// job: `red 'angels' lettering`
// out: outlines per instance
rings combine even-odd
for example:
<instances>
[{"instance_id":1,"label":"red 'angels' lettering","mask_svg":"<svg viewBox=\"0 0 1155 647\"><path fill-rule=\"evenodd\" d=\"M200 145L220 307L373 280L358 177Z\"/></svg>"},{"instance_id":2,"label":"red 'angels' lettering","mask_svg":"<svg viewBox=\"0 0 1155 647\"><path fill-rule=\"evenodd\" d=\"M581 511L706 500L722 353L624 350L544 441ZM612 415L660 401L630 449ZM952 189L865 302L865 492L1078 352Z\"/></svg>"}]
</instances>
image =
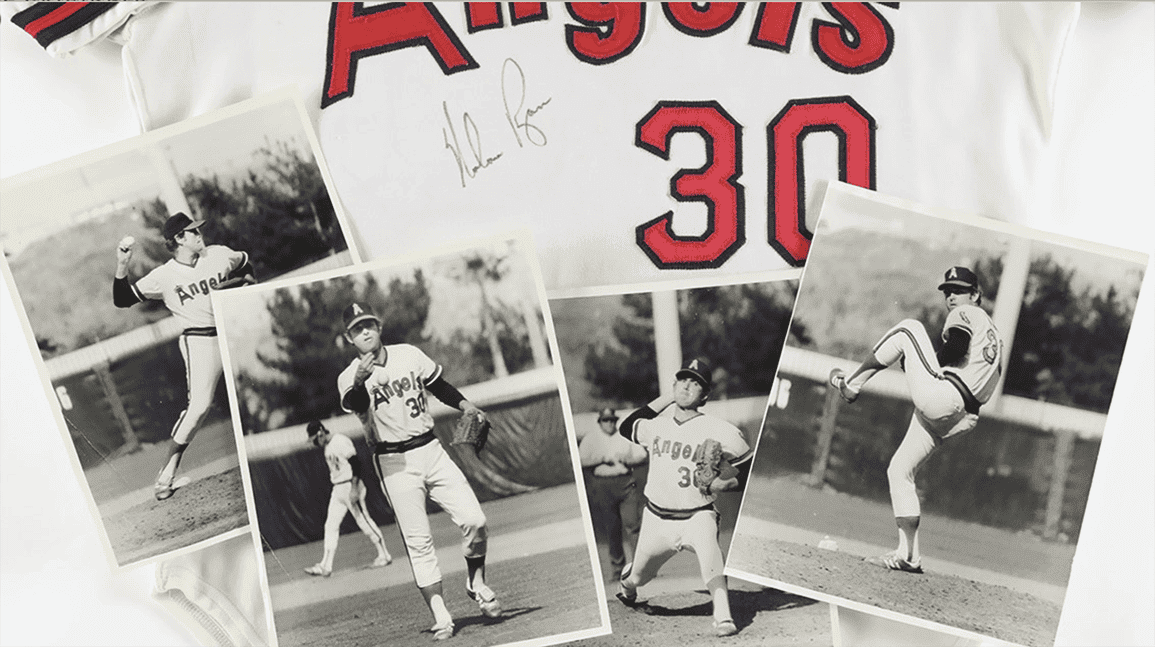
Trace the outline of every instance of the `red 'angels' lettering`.
<instances>
[{"instance_id":1,"label":"red 'angels' lettering","mask_svg":"<svg viewBox=\"0 0 1155 647\"><path fill-rule=\"evenodd\" d=\"M715 101L701 102L672 102L661 102L637 124L635 144L668 161L671 137L678 132L695 132L704 139L707 160L700 169L679 171L670 181L670 193L678 202L703 202L707 208L707 226L702 236L677 236L672 229L672 210L636 228L637 243L658 267L691 269L719 267L745 243L744 222L744 189L737 181L742 172L740 140L742 127Z\"/></svg>"},{"instance_id":2,"label":"red 'angels' lettering","mask_svg":"<svg viewBox=\"0 0 1155 647\"><path fill-rule=\"evenodd\" d=\"M716 102L682 102L662 101L638 122L634 144L667 160L670 137L677 132L697 132L704 140L707 160L700 169L678 171L670 181L670 194L679 202L705 202L708 211L706 232L696 237L682 237L672 233L672 211L637 227L637 244L658 267L692 269L719 267L745 243L745 215L744 188L737 181L742 172L741 126ZM875 120L849 96L790 101L767 127L768 149L768 242L787 262L799 267L806 260L812 235L805 225L805 208L802 145L807 135L816 132L832 132L839 141L839 180L873 190L875 186Z\"/></svg>"},{"instance_id":3,"label":"red 'angels' lettering","mask_svg":"<svg viewBox=\"0 0 1155 647\"><path fill-rule=\"evenodd\" d=\"M468 33L474 33L490 29L499 29L504 27L504 20L500 2L471 2L466 4L466 21ZM539 21L548 20L548 13L545 3L510 2L512 22L515 25Z\"/></svg>"},{"instance_id":4,"label":"red 'angels' lettering","mask_svg":"<svg viewBox=\"0 0 1155 647\"><path fill-rule=\"evenodd\" d=\"M322 109L353 94L358 61L362 58L410 47L425 47L446 76L480 67L433 3L390 3L367 8L361 3L334 3L331 12ZM823 3L835 22L814 19L811 30L812 47L821 61L834 70L848 74L862 74L878 68L888 60L894 45L894 30L884 16L868 3ZM580 61L594 65L607 65L628 56L641 43L646 23L646 3L567 3L567 12L578 24L565 25L566 47ZM709 3L704 8L692 3L663 3L663 12L669 23L684 34L704 38L726 31L734 24L745 5L738 3ZM760 3L748 43L752 46L782 52L790 52L801 3ZM464 3L467 30L469 34L505 27L501 3ZM549 20L546 3L509 2L512 25ZM898 3L880 3L895 10Z\"/></svg>"},{"instance_id":5,"label":"red 'angels' lettering","mask_svg":"<svg viewBox=\"0 0 1155 647\"><path fill-rule=\"evenodd\" d=\"M755 20L755 25L749 41L750 45L782 52L789 52L801 7L801 3L787 3L772 2L761 4Z\"/></svg>"},{"instance_id":6,"label":"red 'angels' lettering","mask_svg":"<svg viewBox=\"0 0 1155 647\"><path fill-rule=\"evenodd\" d=\"M873 7L865 3L823 3L827 10L839 22L835 23L815 20L812 30L812 41L814 50L822 61L835 70L850 74L861 74L877 68L887 61L893 48L894 36L891 26Z\"/></svg>"},{"instance_id":7,"label":"red 'angels' lettering","mask_svg":"<svg viewBox=\"0 0 1155 647\"><path fill-rule=\"evenodd\" d=\"M670 23L682 33L698 37L708 37L722 32L729 28L737 19L744 5L736 2L708 3L703 8L692 3L678 2L676 3L662 3L663 11Z\"/></svg>"},{"instance_id":8,"label":"red 'angels' lettering","mask_svg":"<svg viewBox=\"0 0 1155 647\"><path fill-rule=\"evenodd\" d=\"M644 30L646 10L646 3L567 3L567 10L572 17L580 22L582 26L566 25L566 44L575 57L584 62L596 65L603 65L616 61L632 52L641 41Z\"/></svg>"},{"instance_id":9,"label":"red 'angels' lettering","mask_svg":"<svg viewBox=\"0 0 1155 647\"><path fill-rule=\"evenodd\" d=\"M446 75L477 68L478 64L472 57L436 8L431 4L403 3L364 8L362 3L334 3L331 10L324 90L322 94L322 108L353 94L358 59L385 52L412 47L423 46L428 50Z\"/></svg>"}]
</instances>

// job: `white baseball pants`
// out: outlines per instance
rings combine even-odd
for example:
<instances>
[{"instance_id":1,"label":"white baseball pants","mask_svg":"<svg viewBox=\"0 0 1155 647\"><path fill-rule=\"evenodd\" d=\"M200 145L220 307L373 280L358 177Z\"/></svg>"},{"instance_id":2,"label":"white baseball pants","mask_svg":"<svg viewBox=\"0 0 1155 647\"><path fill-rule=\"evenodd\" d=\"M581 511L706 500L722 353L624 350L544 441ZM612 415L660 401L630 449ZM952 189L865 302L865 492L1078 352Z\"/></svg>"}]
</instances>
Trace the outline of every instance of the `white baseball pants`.
<instances>
[{"instance_id":1,"label":"white baseball pants","mask_svg":"<svg viewBox=\"0 0 1155 647\"><path fill-rule=\"evenodd\" d=\"M902 359L908 386L915 410L906 433L890 462L887 473L893 509L896 517L920 516L920 507L915 482L915 474L921 465L944 439L971 431L977 423L978 416L967 412L961 395L955 386L942 377L942 371L930 340L922 324L916 320L906 318L885 334L874 349L875 360L888 366Z\"/></svg>"},{"instance_id":2,"label":"white baseball pants","mask_svg":"<svg viewBox=\"0 0 1155 647\"><path fill-rule=\"evenodd\" d=\"M427 496L447 512L463 534L463 554L468 558L485 556L487 548L486 518L474 493L464 475L436 439L427 444L403 453L374 455L384 490L394 511L406 548L417 586L423 588L440 582L442 578L434 548L426 507Z\"/></svg>"},{"instance_id":3,"label":"white baseball pants","mask_svg":"<svg viewBox=\"0 0 1155 647\"><path fill-rule=\"evenodd\" d=\"M182 334L178 339L178 344L186 366L186 377L188 389L188 403L186 409L179 416L170 435L173 440L179 444L186 445L191 442L192 438L212 403L215 392L223 371L217 336Z\"/></svg>"}]
</instances>

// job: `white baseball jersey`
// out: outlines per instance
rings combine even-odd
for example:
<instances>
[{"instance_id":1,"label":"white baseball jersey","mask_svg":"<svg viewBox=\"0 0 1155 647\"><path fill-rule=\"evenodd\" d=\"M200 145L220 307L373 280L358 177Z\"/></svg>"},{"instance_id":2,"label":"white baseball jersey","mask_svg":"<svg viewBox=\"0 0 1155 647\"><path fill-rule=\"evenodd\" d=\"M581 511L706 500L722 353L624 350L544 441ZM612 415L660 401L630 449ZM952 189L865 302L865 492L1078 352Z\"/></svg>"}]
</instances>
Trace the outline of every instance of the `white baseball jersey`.
<instances>
[{"instance_id":1,"label":"white baseball jersey","mask_svg":"<svg viewBox=\"0 0 1155 647\"><path fill-rule=\"evenodd\" d=\"M324 454L326 462L329 468L331 483L336 484L350 481L353 477L350 461L356 458L356 450L351 439L341 434L333 433L325 447Z\"/></svg>"},{"instance_id":2,"label":"white baseball jersey","mask_svg":"<svg viewBox=\"0 0 1155 647\"><path fill-rule=\"evenodd\" d=\"M981 307L968 305L961 305L950 310L943 328L942 336L945 342L948 330L955 328L962 330L970 335L969 349L958 367L944 367L943 371L957 374L981 405L989 400L997 385L1001 371L1003 356L1003 343L996 327L991 319Z\"/></svg>"},{"instance_id":3,"label":"white baseball jersey","mask_svg":"<svg viewBox=\"0 0 1155 647\"><path fill-rule=\"evenodd\" d=\"M371 399L370 406L374 416L376 438L370 438L370 442L400 442L429 431L435 424L428 410L428 396L424 386L440 377L442 368L416 347L407 344L385 345L387 355L384 366L375 365L365 385ZM342 399L351 390L359 359L354 359L338 378L338 390Z\"/></svg>"},{"instance_id":4,"label":"white baseball jersey","mask_svg":"<svg viewBox=\"0 0 1155 647\"><path fill-rule=\"evenodd\" d=\"M314 119L337 192L374 258L420 245L517 226L533 228L547 288L554 290L800 266L807 254L815 217L816 180L836 179L920 202L1019 222L1032 220L1045 170L1056 72L1080 9L1073 3L916 3L617 4L479 3L465 4L172 3L135 15L120 34L129 88L144 128L155 128L295 82Z\"/></svg>"},{"instance_id":5,"label":"white baseball jersey","mask_svg":"<svg viewBox=\"0 0 1155 647\"><path fill-rule=\"evenodd\" d=\"M716 499L716 495L705 496L693 485L693 474L705 440L712 438L721 444L724 457L737 464L749 458L750 449L739 429L728 422L699 412L695 418L679 423L670 415L663 415L656 418L639 420L635 424L633 439L649 451L649 473L644 493L649 501L663 508L677 510L688 510L708 505Z\"/></svg>"},{"instance_id":6,"label":"white baseball jersey","mask_svg":"<svg viewBox=\"0 0 1155 647\"><path fill-rule=\"evenodd\" d=\"M161 300L184 328L212 327L216 325L209 293L228 278L229 274L246 263L248 259L246 252L239 252L222 245L209 245L203 250L192 265L187 265L172 259L154 269L133 284L134 291L140 300L150 299Z\"/></svg>"}]
</instances>

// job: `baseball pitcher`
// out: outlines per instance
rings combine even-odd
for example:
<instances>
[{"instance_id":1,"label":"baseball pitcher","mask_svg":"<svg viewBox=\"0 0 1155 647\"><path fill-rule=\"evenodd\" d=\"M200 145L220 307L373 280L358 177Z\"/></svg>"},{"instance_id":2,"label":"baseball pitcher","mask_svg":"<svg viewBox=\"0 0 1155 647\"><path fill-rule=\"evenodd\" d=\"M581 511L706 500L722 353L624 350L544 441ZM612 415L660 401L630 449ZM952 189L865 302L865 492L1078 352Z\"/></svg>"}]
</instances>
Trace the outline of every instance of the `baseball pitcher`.
<instances>
[{"instance_id":1,"label":"baseball pitcher","mask_svg":"<svg viewBox=\"0 0 1155 647\"><path fill-rule=\"evenodd\" d=\"M897 550L878 557L870 557L865 561L894 570L922 573L918 536L920 508L914 477L921 464L946 440L972 430L978 421L980 407L990 399L998 383L1003 360L1003 343L992 320L981 307L982 293L977 275L967 267L956 266L948 269L938 289L943 292L949 312L941 334L944 345L937 354L922 324L914 319L903 320L884 334L870 354L848 378L840 368L831 372L830 383L847 402L854 402L866 382L881 370L901 360L915 411L906 433L890 462L887 472L892 504L899 532Z\"/></svg>"},{"instance_id":2,"label":"baseball pitcher","mask_svg":"<svg viewBox=\"0 0 1155 647\"><path fill-rule=\"evenodd\" d=\"M116 252L117 264L113 286L113 300L116 307L125 308L149 299L161 300L185 329L178 338L179 347L186 366L188 405L178 418L171 432L166 460L156 479L153 493L158 501L171 498L178 486L174 486L175 474L183 455L209 408L223 370L210 295L211 291L256 282L247 253L235 251L223 245L206 245L200 231L204 222L178 212L167 219L162 229L166 247L173 257L132 284L128 278L128 266L133 254L134 239L129 235L120 241Z\"/></svg>"},{"instance_id":3,"label":"baseball pitcher","mask_svg":"<svg viewBox=\"0 0 1155 647\"><path fill-rule=\"evenodd\" d=\"M719 514L714 504L718 492L741 489L748 475L752 452L739 429L728 422L698 411L709 395L712 384L712 370L706 359L689 360L677 373L673 394L661 396L627 416L621 424L621 435L649 449L650 470L644 493L647 500L634 559L623 571L617 598L629 607L638 606L637 589L654 578L663 564L680 550L691 550L697 557L702 578L712 598L714 631L721 637L737 634L737 628L731 616L723 555L718 543ZM658 415L672 405L672 415Z\"/></svg>"},{"instance_id":4,"label":"baseball pitcher","mask_svg":"<svg viewBox=\"0 0 1155 647\"><path fill-rule=\"evenodd\" d=\"M501 606L493 590L486 583L487 520L468 481L433 434L434 421L428 410L428 394L463 412L469 417L484 420L485 414L442 377L442 368L412 344L382 344L380 320L366 307L354 302L343 311L347 339L360 353L338 377L338 388L343 409L361 414L371 411L373 424L368 426L374 448L374 459L383 490L396 515L416 582L434 616L433 637L441 641L454 635L455 625L443 599L442 579L426 512L427 497L438 503L461 529L467 570L466 592L487 618L501 617Z\"/></svg>"}]
</instances>

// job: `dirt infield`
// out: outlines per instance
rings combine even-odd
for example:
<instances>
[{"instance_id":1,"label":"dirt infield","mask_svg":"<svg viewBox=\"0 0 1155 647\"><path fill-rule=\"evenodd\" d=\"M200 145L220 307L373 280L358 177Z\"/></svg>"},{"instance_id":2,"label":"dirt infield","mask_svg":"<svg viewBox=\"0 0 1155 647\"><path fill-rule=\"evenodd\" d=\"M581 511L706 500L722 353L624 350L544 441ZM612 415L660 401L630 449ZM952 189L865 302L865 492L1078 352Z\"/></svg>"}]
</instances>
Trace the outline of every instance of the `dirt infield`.
<instances>
[{"instance_id":1,"label":"dirt infield","mask_svg":"<svg viewBox=\"0 0 1155 647\"><path fill-rule=\"evenodd\" d=\"M175 493L173 497L164 501L148 500L117 513L106 516L103 521L119 565L125 565L188 546L248 524L248 518L239 466L226 471L195 480Z\"/></svg>"},{"instance_id":2,"label":"dirt infield","mask_svg":"<svg viewBox=\"0 0 1155 647\"><path fill-rule=\"evenodd\" d=\"M602 609L581 518L577 516L577 490L573 483L483 503L490 531L486 572L488 582L498 594L506 614L498 622L489 622L464 592L465 570L461 531L444 512L428 515L443 578L445 600L458 628L452 644L487 646L601 629ZM367 568L376 552L363 533L356 531L341 535L331 578L308 577L302 570L321 557L322 541L266 552L264 556L279 643L282 647L319 644L342 646L378 644L421 645L431 641L432 617L414 581L397 526L390 524L380 526L395 562L383 568Z\"/></svg>"},{"instance_id":3,"label":"dirt infield","mask_svg":"<svg viewBox=\"0 0 1155 647\"><path fill-rule=\"evenodd\" d=\"M588 568L588 553L584 547L575 547L503 562L488 570L490 585L499 593L504 611L503 617L495 621L485 618L464 593L464 573L447 574L445 580L445 598L458 630L451 643L462 646L503 644L599 627L601 619L592 582L558 582L550 575ZM363 645L425 645L433 639L429 630L432 618L419 592L411 581L354 595L319 602L277 614L275 618L279 644L283 647L325 644L334 647L355 647ZM403 556L380 571L409 568Z\"/></svg>"},{"instance_id":4,"label":"dirt infield","mask_svg":"<svg viewBox=\"0 0 1155 647\"><path fill-rule=\"evenodd\" d=\"M1015 643L1032 646L1053 644L1060 611L1058 605L1003 586L979 582L952 575L930 572L920 575L891 571L865 563L860 556L740 534L735 536L729 568L750 573L766 574L767 577L810 590L870 605Z\"/></svg>"},{"instance_id":5,"label":"dirt infield","mask_svg":"<svg viewBox=\"0 0 1155 647\"><path fill-rule=\"evenodd\" d=\"M635 609L627 608L613 597L613 589L609 589L609 609L613 634L579 641L571 644L592 647L638 647L654 645L673 647L709 644L717 640L719 644L739 646L783 647L827 646L832 644L829 606L814 600L751 584L730 578L730 597L732 614L739 631L737 635L720 639L713 634L710 597L699 581L696 588L688 585L681 589L647 595L644 587L640 596L646 603Z\"/></svg>"},{"instance_id":6,"label":"dirt infield","mask_svg":"<svg viewBox=\"0 0 1155 647\"><path fill-rule=\"evenodd\" d=\"M1017 533L925 513L920 537L925 575L894 572L862 562L864 556L878 555L894 546L896 534L892 511L888 505L808 485L802 475L784 472L773 478L755 477L750 482L727 564L727 572L753 576L756 581L802 594L808 592L865 605L1020 644L1049 645L1054 641L1074 547L1063 543L1042 541L1028 533ZM816 545L826 535L836 540L838 551L820 550Z\"/></svg>"}]
</instances>

